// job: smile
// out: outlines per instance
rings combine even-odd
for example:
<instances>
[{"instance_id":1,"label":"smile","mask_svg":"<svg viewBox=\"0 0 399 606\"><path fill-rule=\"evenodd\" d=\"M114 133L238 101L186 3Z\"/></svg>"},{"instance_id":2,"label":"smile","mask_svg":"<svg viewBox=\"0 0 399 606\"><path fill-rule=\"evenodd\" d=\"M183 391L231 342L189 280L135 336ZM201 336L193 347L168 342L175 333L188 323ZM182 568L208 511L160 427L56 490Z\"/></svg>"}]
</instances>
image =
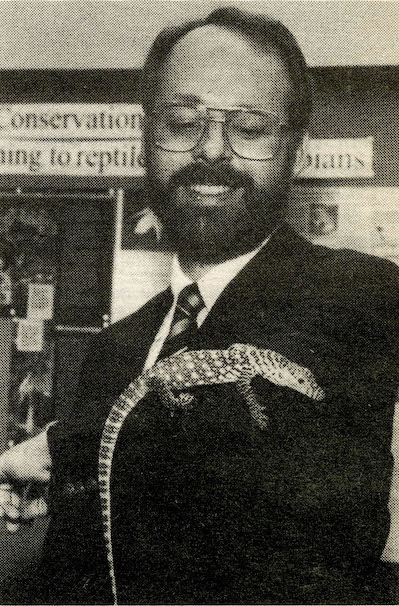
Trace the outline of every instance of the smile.
<instances>
[{"instance_id":1,"label":"smile","mask_svg":"<svg viewBox=\"0 0 399 606\"><path fill-rule=\"evenodd\" d=\"M218 196L226 194L231 191L232 188L228 186L222 185L195 184L190 186L190 190L194 192L203 196Z\"/></svg>"}]
</instances>

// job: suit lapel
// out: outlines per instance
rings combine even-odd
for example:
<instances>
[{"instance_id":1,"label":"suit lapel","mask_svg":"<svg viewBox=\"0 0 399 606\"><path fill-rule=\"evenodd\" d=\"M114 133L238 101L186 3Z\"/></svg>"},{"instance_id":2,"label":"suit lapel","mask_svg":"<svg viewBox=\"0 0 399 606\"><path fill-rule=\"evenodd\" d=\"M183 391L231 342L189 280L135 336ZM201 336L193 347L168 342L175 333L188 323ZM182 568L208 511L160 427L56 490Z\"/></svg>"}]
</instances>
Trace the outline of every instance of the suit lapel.
<instances>
[{"instance_id":1,"label":"suit lapel","mask_svg":"<svg viewBox=\"0 0 399 606\"><path fill-rule=\"evenodd\" d=\"M127 318L120 323L114 325L114 332L113 336L117 349L118 358L128 365L129 369L129 375L132 379L141 373L150 348L165 316L169 310L173 302L173 298L170 287L149 301L137 312Z\"/></svg>"},{"instance_id":2,"label":"suit lapel","mask_svg":"<svg viewBox=\"0 0 399 606\"><path fill-rule=\"evenodd\" d=\"M246 340L263 332L260 329L262 325L267 326L269 332L273 332L273 328L278 323L280 315L285 308L284 303L301 284L301 277L304 273L301 269L312 246L287 225L282 225L267 244L237 275L226 287L205 320L199 331L199 344L202 348L209 347L227 347L234 342Z\"/></svg>"},{"instance_id":3,"label":"suit lapel","mask_svg":"<svg viewBox=\"0 0 399 606\"><path fill-rule=\"evenodd\" d=\"M256 345L256 340L267 332L272 334L285 308L284 303L301 284L303 275L303 266L314 247L300 236L286 224L280 227L267 244L237 275L227 286L218 299L199 330L197 344L198 348L226 348L234 342L252 342ZM117 355L129 367L129 376L133 378L142 372L144 363L159 328L173 301L171 290L170 287L151 300L137 312L114 326L114 337L117 347Z\"/></svg>"}]
</instances>

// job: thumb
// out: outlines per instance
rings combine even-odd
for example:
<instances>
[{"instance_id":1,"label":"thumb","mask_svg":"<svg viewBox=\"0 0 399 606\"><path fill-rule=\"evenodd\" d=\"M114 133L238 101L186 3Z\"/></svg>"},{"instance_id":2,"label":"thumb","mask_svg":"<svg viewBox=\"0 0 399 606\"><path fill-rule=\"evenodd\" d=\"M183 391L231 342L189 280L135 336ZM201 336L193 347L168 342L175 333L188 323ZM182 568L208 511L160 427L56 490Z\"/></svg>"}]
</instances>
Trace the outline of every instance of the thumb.
<instances>
[{"instance_id":1,"label":"thumb","mask_svg":"<svg viewBox=\"0 0 399 606\"><path fill-rule=\"evenodd\" d=\"M46 431L13 447L0 456L0 482L21 483L25 485L31 482L46 483L50 480L51 457L48 448Z\"/></svg>"},{"instance_id":2,"label":"thumb","mask_svg":"<svg viewBox=\"0 0 399 606\"><path fill-rule=\"evenodd\" d=\"M35 481L38 483L48 484L50 482L51 474L50 470L43 468L39 468L36 470L35 477Z\"/></svg>"}]
</instances>

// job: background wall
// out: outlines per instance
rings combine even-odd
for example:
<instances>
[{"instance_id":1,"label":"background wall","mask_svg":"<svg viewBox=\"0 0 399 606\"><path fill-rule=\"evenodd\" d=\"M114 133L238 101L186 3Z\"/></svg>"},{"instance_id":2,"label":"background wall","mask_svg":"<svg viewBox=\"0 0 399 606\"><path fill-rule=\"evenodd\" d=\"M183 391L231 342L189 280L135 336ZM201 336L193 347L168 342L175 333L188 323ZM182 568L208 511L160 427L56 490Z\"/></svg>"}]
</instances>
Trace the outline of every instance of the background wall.
<instances>
[{"instance_id":1,"label":"background wall","mask_svg":"<svg viewBox=\"0 0 399 606\"><path fill-rule=\"evenodd\" d=\"M0 2L0 68L35 69L139 68L155 34L164 26L188 18L196 18L225 3L214 0L191 2L159 0L117 1L14 1ZM396 63L399 52L399 38L397 34L399 7L397 2L385 1L326 0L322 1L287 0L272 2L233 2L227 2L280 18L296 35L311 66L353 65L387 65Z\"/></svg>"}]
</instances>

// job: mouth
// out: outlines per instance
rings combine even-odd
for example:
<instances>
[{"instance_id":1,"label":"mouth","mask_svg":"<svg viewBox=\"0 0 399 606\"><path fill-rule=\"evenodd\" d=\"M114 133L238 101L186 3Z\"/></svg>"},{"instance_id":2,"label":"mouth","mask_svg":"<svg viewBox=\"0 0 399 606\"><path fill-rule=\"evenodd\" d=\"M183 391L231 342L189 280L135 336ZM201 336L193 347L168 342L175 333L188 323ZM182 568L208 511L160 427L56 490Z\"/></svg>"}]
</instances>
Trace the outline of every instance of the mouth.
<instances>
[{"instance_id":1,"label":"mouth","mask_svg":"<svg viewBox=\"0 0 399 606\"><path fill-rule=\"evenodd\" d=\"M201 196L209 196L213 197L218 196L224 196L232 191L233 188L229 186L223 185L196 184L195 184L189 186L190 191Z\"/></svg>"}]
</instances>

